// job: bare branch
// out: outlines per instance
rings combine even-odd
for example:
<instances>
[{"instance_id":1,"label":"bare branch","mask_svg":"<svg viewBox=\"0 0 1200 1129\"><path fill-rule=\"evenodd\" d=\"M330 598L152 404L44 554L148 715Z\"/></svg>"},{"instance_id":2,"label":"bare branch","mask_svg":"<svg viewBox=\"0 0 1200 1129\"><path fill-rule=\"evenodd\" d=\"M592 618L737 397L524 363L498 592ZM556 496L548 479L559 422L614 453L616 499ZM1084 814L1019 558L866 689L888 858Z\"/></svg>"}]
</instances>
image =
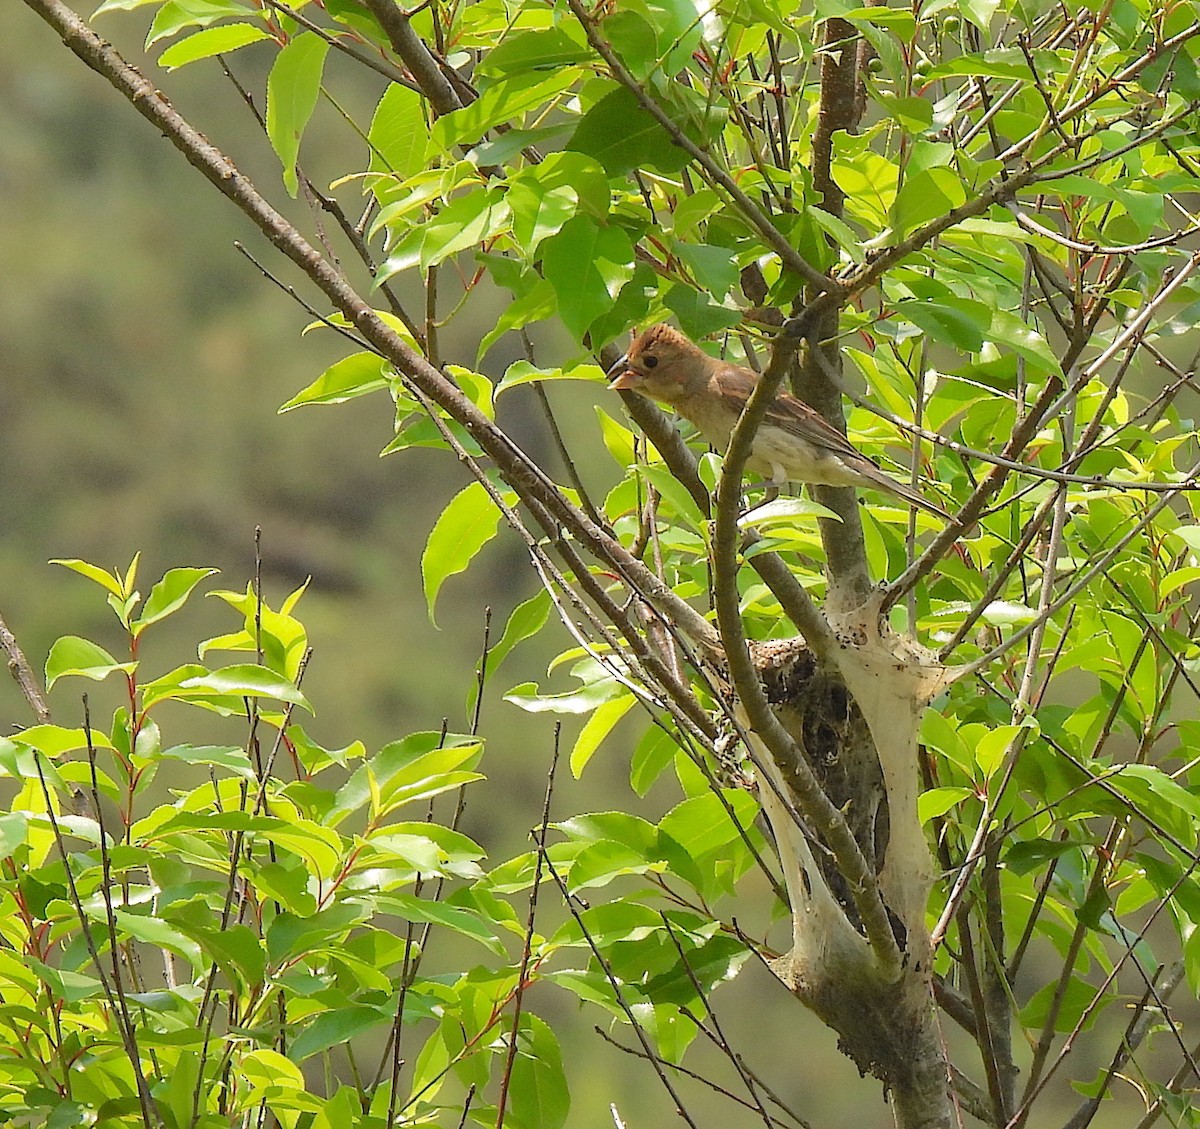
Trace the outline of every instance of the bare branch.
<instances>
[{"instance_id":1,"label":"bare branch","mask_svg":"<svg viewBox=\"0 0 1200 1129\"><path fill-rule=\"evenodd\" d=\"M7 664L10 672L19 685L23 695L33 711L39 723L48 723L51 719L50 711L40 687L38 680L16 640L1 617L0 619L0 647L7 656Z\"/></svg>"}]
</instances>

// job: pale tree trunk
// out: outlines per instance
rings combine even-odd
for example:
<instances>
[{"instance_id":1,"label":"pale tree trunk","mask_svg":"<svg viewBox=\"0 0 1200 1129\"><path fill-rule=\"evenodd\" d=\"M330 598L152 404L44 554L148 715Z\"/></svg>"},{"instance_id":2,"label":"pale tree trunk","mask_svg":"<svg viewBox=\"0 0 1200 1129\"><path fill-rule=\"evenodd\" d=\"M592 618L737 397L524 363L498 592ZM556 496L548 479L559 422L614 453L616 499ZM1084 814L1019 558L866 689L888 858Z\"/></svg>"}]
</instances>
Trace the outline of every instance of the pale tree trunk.
<instances>
[{"instance_id":1,"label":"pale tree trunk","mask_svg":"<svg viewBox=\"0 0 1200 1129\"><path fill-rule=\"evenodd\" d=\"M932 881L932 861L917 815L919 715L949 678L934 658L911 640L894 634L882 619L882 602L869 576L858 505L853 491L819 486L813 493L842 520L820 522L827 559L828 590L823 614L829 638L817 649L804 639L751 646L753 662L773 712L792 741L787 751L752 734L755 758L771 779L759 790L781 857L792 910L792 948L773 968L801 1002L838 1033L841 1052L885 1085L897 1127L912 1129L952 1125L949 1072L932 998L931 947L925 917ZM858 74L860 42L851 23L827 20L821 75L821 112L813 142L813 176L827 211L840 216L844 198L830 171L835 131L855 129L861 109ZM793 389L832 424L845 431L840 392L828 374L840 371L837 349L838 308L829 302L805 323L805 350L791 366ZM887 953L863 922L863 872L848 876L836 851L809 822L812 805L805 799L810 775L847 824L889 926L894 950Z\"/></svg>"}]
</instances>

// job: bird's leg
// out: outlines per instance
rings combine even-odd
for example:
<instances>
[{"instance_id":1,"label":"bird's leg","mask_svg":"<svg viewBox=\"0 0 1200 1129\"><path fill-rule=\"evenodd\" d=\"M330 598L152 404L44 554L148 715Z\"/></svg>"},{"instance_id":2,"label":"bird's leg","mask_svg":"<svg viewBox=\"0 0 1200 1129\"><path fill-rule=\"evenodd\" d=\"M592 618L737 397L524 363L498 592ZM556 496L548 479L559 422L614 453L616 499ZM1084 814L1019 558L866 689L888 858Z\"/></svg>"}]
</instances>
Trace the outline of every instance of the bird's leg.
<instances>
[{"instance_id":1,"label":"bird's leg","mask_svg":"<svg viewBox=\"0 0 1200 1129\"><path fill-rule=\"evenodd\" d=\"M786 472L777 464L772 464L772 477L766 481L766 489L763 498L756 503L747 505L741 512L739 517L744 518L756 510L768 505L777 499L786 480Z\"/></svg>"},{"instance_id":2,"label":"bird's leg","mask_svg":"<svg viewBox=\"0 0 1200 1129\"><path fill-rule=\"evenodd\" d=\"M739 519L744 518L759 509L771 503L779 496L780 490L779 486L774 484L768 484L767 488L762 498L756 502L750 503L746 498L746 503L739 515Z\"/></svg>"}]
</instances>

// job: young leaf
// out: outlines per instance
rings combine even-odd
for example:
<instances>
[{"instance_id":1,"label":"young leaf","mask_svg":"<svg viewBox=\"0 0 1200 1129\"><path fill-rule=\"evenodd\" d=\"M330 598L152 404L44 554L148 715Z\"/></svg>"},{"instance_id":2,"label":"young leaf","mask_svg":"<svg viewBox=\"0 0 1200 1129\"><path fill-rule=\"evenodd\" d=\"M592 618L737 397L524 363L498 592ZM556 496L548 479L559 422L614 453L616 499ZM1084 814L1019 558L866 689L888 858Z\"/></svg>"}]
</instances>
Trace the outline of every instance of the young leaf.
<instances>
[{"instance_id":1,"label":"young leaf","mask_svg":"<svg viewBox=\"0 0 1200 1129\"><path fill-rule=\"evenodd\" d=\"M296 164L301 138L314 109L319 95L325 57L329 47L329 43L312 32L304 32L294 38L278 54L268 77L267 89L266 122L268 135L282 166L284 183L290 195L295 198L298 188Z\"/></svg>"},{"instance_id":2,"label":"young leaf","mask_svg":"<svg viewBox=\"0 0 1200 1129\"><path fill-rule=\"evenodd\" d=\"M125 592L120 578L88 562L77 559L52 559L50 563L61 565L93 581L118 598L124 600Z\"/></svg>"},{"instance_id":3,"label":"young leaf","mask_svg":"<svg viewBox=\"0 0 1200 1129\"><path fill-rule=\"evenodd\" d=\"M148 626L165 618L181 608L197 584L208 576L216 574L218 570L213 568L193 568L182 567L169 570L152 588L144 606L142 614L130 625L135 638Z\"/></svg>"},{"instance_id":4,"label":"young leaf","mask_svg":"<svg viewBox=\"0 0 1200 1129\"><path fill-rule=\"evenodd\" d=\"M45 669L47 691L51 688L59 678L69 675L76 675L99 681L115 671L131 673L138 667L136 662L119 663L101 647L79 636L64 636L54 643L48 656Z\"/></svg>"},{"instance_id":5,"label":"young leaf","mask_svg":"<svg viewBox=\"0 0 1200 1129\"><path fill-rule=\"evenodd\" d=\"M180 688L185 691L200 691L204 693L256 697L268 697L302 706L311 712L311 708L304 696L291 681L263 667L252 664L236 664L203 675L187 678L180 683ZM194 697L196 694L184 694L183 697Z\"/></svg>"},{"instance_id":6,"label":"young leaf","mask_svg":"<svg viewBox=\"0 0 1200 1129\"><path fill-rule=\"evenodd\" d=\"M421 568L430 622L436 625L435 608L438 594L446 579L465 570L477 554L497 534L500 512L488 492L480 482L473 482L456 495L439 517L430 534L422 558Z\"/></svg>"},{"instance_id":7,"label":"young leaf","mask_svg":"<svg viewBox=\"0 0 1200 1129\"><path fill-rule=\"evenodd\" d=\"M492 676L515 646L536 634L548 620L551 603L549 594L542 588L533 597L517 606L510 615L501 639L488 653L487 675Z\"/></svg>"},{"instance_id":8,"label":"young leaf","mask_svg":"<svg viewBox=\"0 0 1200 1129\"><path fill-rule=\"evenodd\" d=\"M388 385L385 363L375 354L365 351L354 354L337 362L324 371L320 377L283 404L278 410L280 415L297 407L309 404L339 404L372 392L386 389Z\"/></svg>"},{"instance_id":9,"label":"young leaf","mask_svg":"<svg viewBox=\"0 0 1200 1129\"><path fill-rule=\"evenodd\" d=\"M271 38L267 30L245 23L234 23L202 30L167 48L159 57L158 64L169 71L195 61L234 51L252 43Z\"/></svg>"},{"instance_id":10,"label":"young leaf","mask_svg":"<svg viewBox=\"0 0 1200 1129\"><path fill-rule=\"evenodd\" d=\"M598 707L582 729L572 750L570 761L571 771L576 778L580 777L587 763L605 738L636 701L634 694L627 694L604 703Z\"/></svg>"}]
</instances>

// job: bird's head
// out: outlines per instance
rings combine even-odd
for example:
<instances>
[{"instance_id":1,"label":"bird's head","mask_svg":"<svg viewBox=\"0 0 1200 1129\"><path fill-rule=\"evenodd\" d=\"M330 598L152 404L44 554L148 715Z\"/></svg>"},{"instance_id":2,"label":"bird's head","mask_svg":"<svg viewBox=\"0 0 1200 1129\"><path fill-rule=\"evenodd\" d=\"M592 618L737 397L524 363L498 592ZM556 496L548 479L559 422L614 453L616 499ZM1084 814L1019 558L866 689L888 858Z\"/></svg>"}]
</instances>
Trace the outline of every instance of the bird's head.
<instances>
[{"instance_id":1,"label":"bird's head","mask_svg":"<svg viewBox=\"0 0 1200 1129\"><path fill-rule=\"evenodd\" d=\"M631 390L669 405L694 393L705 383L709 358L683 334L668 325L658 324L644 331L634 340L628 352L608 372L613 390Z\"/></svg>"}]
</instances>

